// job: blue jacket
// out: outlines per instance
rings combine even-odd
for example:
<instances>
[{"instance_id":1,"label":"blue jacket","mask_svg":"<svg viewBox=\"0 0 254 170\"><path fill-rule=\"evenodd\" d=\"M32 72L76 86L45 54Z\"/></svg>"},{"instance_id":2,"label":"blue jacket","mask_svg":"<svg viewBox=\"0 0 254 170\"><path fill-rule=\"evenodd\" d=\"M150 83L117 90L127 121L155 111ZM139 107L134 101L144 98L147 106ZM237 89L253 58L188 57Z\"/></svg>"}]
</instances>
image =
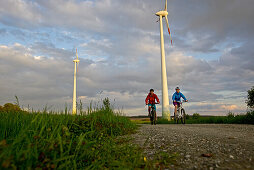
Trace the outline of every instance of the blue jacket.
<instances>
[{"instance_id":1,"label":"blue jacket","mask_svg":"<svg viewBox=\"0 0 254 170\"><path fill-rule=\"evenodd\" d=\"M185 100L187 100L184 95L180 92L179 93L175 92L172 97L173 102L174 101L176 101L180 102L181 101L181 97Z\"/></svg>"}]
</instances>

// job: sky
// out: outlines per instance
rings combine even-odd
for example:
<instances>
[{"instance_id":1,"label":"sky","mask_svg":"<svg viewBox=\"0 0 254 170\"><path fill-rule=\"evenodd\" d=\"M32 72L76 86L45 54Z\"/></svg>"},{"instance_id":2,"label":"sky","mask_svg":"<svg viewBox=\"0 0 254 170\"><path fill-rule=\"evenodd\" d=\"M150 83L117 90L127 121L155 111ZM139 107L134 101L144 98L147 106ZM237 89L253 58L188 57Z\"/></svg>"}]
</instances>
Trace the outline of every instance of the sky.
<instances>
[{"instance_id":1,"label":"sky","mask_svg":"<svg viewBox=\"0 0 254 170\"><path fill-rule=\"evenodd\" d=\"M72 101L75 48L77 48L80 61L78 68L77 89L78 100L86 107L92 102L96 103L101 101L104 97L109 97L114 108L121 110L125 115L145 115L147 111L144 100L151 88L155 89L155 93L161 98L161 78L160 39L158 17L154 14L164 8L165 1L142 0L22 0L0 0L0 105L9 102L14 102L16 94L22 106L26 108L42 109L46 106L53 110L64 110L65 105L71 108ZM172 47L166 28L166 24L163 20L168 83L171 114L173 110L171 97L176 86L180 87L182 92L190 102L184 104L187 113L192 114L197 112L203 115L225 115L230 111L240 114L247 110L245 102L247 94L247 90L254 86L254 19L254 0L188 0L168 0L168 16L173 42ZM158 105L158 115L161 115L161 106Z\"/></svg>"}]
</instances>

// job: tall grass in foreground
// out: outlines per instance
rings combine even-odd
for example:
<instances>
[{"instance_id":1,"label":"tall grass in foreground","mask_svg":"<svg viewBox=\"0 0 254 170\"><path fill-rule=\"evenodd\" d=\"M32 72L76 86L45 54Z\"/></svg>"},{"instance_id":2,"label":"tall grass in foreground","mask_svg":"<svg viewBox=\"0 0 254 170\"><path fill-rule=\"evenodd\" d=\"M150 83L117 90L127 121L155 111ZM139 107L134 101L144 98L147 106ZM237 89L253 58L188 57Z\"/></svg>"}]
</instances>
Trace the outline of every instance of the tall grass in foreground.
<instances>
[{"instance_id":1,"label":"tall grass in foreground","mask_svg":"<svg viewBox=\"0 0 254 170\"><path fill-rule=\"evenodd\" d=\"M95 110L90 110L87 115L76 115L76 116L65 114L32 113L11 111L7 112L0 112L0 169L17 169L67 169L100 169L129 168L127 169L141 168L147 166L140 149L127 143L128 138L120 138L117 136L133 133L137 126L127 118L114 113L109 107L103 107Z\"/></svg>"},{"instance_id":2,"label":"tall grass in foreground","mask_svg":"<svg viewBox=\"0 0 254 170\"><path fill-rule=\"evenodd\" d=\"M254 111L249 111L244 115L238 115L230 114L227 116L217 116L201 117L203 116L197 117L191 117L188 119L186 119L186 124L254 124ZM174 124L174 122L173 120L169 121L165 119L158 119L157 123L160 124Z\"/></svg>"}]
</instances>

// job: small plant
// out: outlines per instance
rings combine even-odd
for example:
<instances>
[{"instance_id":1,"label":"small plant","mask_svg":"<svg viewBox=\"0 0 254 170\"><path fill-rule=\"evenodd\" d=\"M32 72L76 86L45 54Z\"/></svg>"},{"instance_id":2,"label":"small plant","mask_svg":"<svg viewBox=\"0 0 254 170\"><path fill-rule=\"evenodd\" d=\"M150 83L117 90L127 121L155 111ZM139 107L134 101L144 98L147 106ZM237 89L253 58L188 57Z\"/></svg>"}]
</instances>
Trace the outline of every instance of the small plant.
<instances>
[{"instance_id":1,"label":"small plant","mask_svg":"<svg viewBox=\"0 0 254 170\"><path fill-rule=\"evenodd\" d=\"M193 119L197 119L200 118L200 114L198 113L194 113L192 117Z\"/></svg>"},{"instance_id":2,"label":"small plant","mask_svg":"<svg viewBox=\"0 0 254 170\"><path fill-rule=\"evenodd\" d=\"M78 106L79 108L80 115L84 114L83 113L83 104L81 100L80 101L80 102Z\"/></svg>"},{"instance_id":3,"label":"small plant","mask_svg":"<svg viewBox=\"0 0 254 170\"><path fill-rule=\"evenodd\" d=\"M104 109L110 111L108 110L112 110L109 98L108 97L104 99L103 102Z\"/></svg>"}]
</instances>

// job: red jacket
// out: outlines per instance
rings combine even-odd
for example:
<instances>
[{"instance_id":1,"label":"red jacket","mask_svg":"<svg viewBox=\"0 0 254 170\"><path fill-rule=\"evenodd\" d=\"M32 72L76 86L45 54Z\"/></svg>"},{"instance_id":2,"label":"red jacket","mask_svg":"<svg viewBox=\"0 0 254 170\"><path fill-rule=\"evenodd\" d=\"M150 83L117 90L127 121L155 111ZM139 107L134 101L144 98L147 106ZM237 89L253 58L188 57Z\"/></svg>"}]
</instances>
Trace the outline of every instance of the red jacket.
<instances>
[{"instance_id":1,"label":"red jacket","mask_svg":"<svg viewBox=\"0 0 254 170\"><path fill-rule=\"evenodd\" d=\"M151 95L151 93L149 93L146 98L145 103L146 101L146 105L147 103L150 104L155 104L155 98L158 104L159 103L160 103L159 99L156 94Z\"/></svg>"}]
</instances>

